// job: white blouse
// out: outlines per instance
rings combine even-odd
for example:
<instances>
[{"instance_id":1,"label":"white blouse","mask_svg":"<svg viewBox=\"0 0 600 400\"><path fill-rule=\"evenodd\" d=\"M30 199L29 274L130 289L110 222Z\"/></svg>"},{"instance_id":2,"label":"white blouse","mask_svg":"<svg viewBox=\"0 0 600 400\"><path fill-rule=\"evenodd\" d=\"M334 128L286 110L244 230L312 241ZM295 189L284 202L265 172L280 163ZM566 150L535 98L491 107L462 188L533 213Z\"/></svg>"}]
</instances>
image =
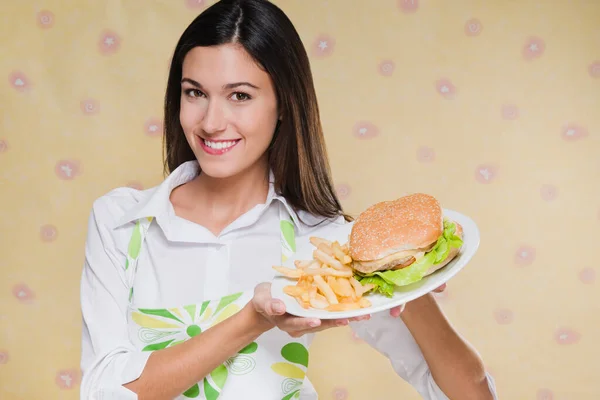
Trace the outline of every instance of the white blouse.
<instances>
[{"instance_id":1,"label":"white blouse","mask_svg":"<svg viewBox=\"0 0 600 400\"><path fill-rule=\"evenodd\" d=\"M198 162L190 161L177 168L159 186L141 191L130 188L118 188L96 200L90 216L81 286L81 300L83 321L81 366L83 373L80 398L89 399L102 398L104 393L111 393L111 399L137 399L136 394L122 386L140 376L151 352L138 351L128 339L127 312L129 297L124 268L128 245L134 225L129 222L146 217L154 217L157 224L152 224L146 238L145 251L141 254L135 280L135 303L158 308L198 303L207 298L217 298L226 294L251 289L260 282L269 281L276 275L271 266L280 264L281 251L278 207L284 205L295 223L298 243L308 242L307 236L329 237L333 233L338 238L341 232L347 237L352 226L341 218L312 227L319 219L305 212L294 212L284 198L276 194L272 183L265 203L257 205L228 226L218 237L205 228L177 216L169 199L171 191L176 187L193 179L198 173ZM390 317L387 311L372 315L370 320L350 323L351 329L362 339L389 359L394 370L426 399L448 399L434 381L422 353L401 319ZM317 395L307 377L301 391L301 399L317 399ZM490 389L496 398L493 378L488 375Z\"/></svg>"}]
</instances>

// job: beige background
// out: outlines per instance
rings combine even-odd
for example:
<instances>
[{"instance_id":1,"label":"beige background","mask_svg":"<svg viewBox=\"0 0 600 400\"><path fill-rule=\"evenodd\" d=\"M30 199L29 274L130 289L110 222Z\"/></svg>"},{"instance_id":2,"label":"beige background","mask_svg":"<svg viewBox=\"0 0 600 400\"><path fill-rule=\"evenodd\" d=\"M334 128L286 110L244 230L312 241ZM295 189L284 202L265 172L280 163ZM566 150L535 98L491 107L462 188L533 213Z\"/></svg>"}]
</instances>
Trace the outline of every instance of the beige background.
<instances>
[{"instance_id":1,"label":"beige background","mask_svg":"<svg viewBox=\"0 0 600 400\"><path fill-rule=\"evenodd\" d=\"M600 298L597 257L600 206L600 2L594 0L510 1L383 0L350 2L342 0L278 0L297 27L310 53L334 175L345 208L355 214L374 202L421 190L437 196L445 206L474 217L482 232L481 248L470 265L451 282L440 301L457 329L476 345L496 379L502 399L600 399L597 361L600 354ZM210 1L173 0L135 1L3 1L0 12L1 77L0 188L0 399L78 399L80 322L78 293L87 218L93 200L116 186L150 187L161 182L161 107L169 57L182 30ZM344 328L319 335L314 344L309 374L323 399L391 398L417 399L417 395L394 374L385 359L357 340Z\"/></svg>"}]
</instances>

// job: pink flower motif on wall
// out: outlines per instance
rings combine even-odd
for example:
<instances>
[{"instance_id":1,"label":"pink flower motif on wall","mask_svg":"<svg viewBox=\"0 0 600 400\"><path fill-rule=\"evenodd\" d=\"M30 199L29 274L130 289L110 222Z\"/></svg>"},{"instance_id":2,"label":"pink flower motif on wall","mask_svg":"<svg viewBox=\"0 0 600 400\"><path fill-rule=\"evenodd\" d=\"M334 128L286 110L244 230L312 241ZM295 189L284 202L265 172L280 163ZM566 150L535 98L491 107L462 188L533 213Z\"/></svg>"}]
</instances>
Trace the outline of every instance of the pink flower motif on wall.
<instances>
[{"instance_id":1,"label":"pink flower motif on wall","mask_svg":"<svg viewBox=\"0 0 600 400\"><path fill-rule=\"evenodd\" d=\"M580 333L568 328L559 328L555 333L555 340L558 344L563 345L568 345L578 343L581 337Z\"/></svg>"},{"instance_id":2,"label":"pink flower motif on wall","mask_svg":"<svg viewBox=\"0 0 600 400\"><path fill-rule=\"evenodd\" d=\"M101 54L106 55L114 54L118 51L120 47L121 39L119 35L114 32L109 30L105 30L105 31L101 33L98 43L98 47Z\"/></svg>"},{"instance_id":3,"label":"pink flower motif on wall","mask_svg":"<svg viewBox=\"0 0 600 400\"><path fill-rule=\"evenodd\" d=\"M14 286L12 290L13 295L17 298L19 302L26 304L30 304L35 298L35 294L25 283L21 283Z\"/></svg>"},{"instance_id":4,"label":"pink flower motif on wall","mask_svg":"<svg viewBox=\"0 0 600 400\"><path fill-rule=\"evenodd\" d=\"M9 353L5 350L0 350L0 365L5 364L7 364L9 360Z\"/></svg>"},{"instance_id":5,"label":"pink flower motif on wall","mask_svg":"<svg viewBox=\"0 0 600 400\"><path fill-rule=\"evenodd\" d=\"M540 189L540 195L543 201L550 202L554 200L558 197L558 190L554 185L544 184Z\"/></svg>"},{"instance_id":6,"label":"pink flower motif on wall","mask_svg":"<svg viewBox=\"0 0 600 400\"><path fill-rule=\"evenodd\" d=\"M6 140L0 139L0 153L2 153L8 150L8 142Z\"/></svg>"},{"instance_id":7,"label":"pink flower motif on wall","mask_svg":"<svg viewBox=\"0 0 600 400\"><path fill-rule=\"evenodd\" d=\"M80 374L78 370L74 369L69 369L63 370L58 371L55 377L55 382L58 387L63 390L69 390L75 388L79 384L80 380Z\"/></svg>"},{"instance_id":8,"label":"pink flower motif on wall","mask_svg":"<svg viewBox=\"0 0 600 400\"><path fill-rule=\"evenodd\" d=\"M312 55L319 57L326 57L332 54L334 50L335 44L335 39L329 35L322 34L317 37L313 43L312 48Z\"/></svg>"},{"instance_id":9,"label":"pink flower motif on wall","mask_svg":"<svg viewBox=\"0 0 600 400\"><path fill-rule=\"evenodd\" d=\"M554 400L554 395L552 391L544 388L545 389L539 389L536 394L536 400Z\"/></svg>"},{"instance_id":10,"label":"pink flower motif on wall","mask_svg":"<svg viewBox=\"0 0 600 400\"><path fill-rule=\"evenodd\" d=\"M398 0L398 6L402 12L407 13L413 13L417 11L419 7L419 0Z\"/></svg>"},{"instance_id":11,"label":"pink flower motif on wall","mask_svg":"<svg viewBox=\"0 0 600 400\"><path fill-rule=\"evenodd\" d=\"M516 251L514 257L514 261L516 265L522 266L526 266L531 265L534 261L536 257L536 251L533 247L526 245L521 245Z\"/></svg>"},{"instance_id":12,"label":"pink flower motif on wall","mask_svg":"<svg viewBox=\"0 0 600 400\"><path fill-rule=\"evenodd\" d=\"M143 190L143 186L140 182L134 181L130 181L126 186L130 188L132 188L138 190Z\"/></svg>"},{"instance_id":13,"label":"pink flower motif on wall","mask_svg":"<svg viewBox=\"0 0 600 400\"><path fill-rule=\"evenodd\" d=\"M342 387L337 387L333 389L332 394L332 399L337 400L346 400L348 397L348 392L346 388Z\"/></svg>"},{"instance_id":14,"label":"pink flower motif on wall","mask_svg":"<svg viewBox=\"0 0 600 400\"><path fill-rule=\"evenodd\" d=\"M379 129L372 123L368 121L361 121L356 123L353 130L355 137L362 139L371 139L375 137L379 134Z\"/></svg>"},{"instance_id":15,"label":"pink flower motif on wall","mask_svg":"<svg viewBox=\"0 0 600 400\"><path fill-rule=\"evenodd\" d=\"M349 185L345 184L342 183L335 186L336 193L340 200L342 200L346 199L350 196L351 192L351 189Z\"/></svg>"},{"instance_id":16,"label":"pink flower motif on wall","mask_svg":"<svg viewBox=\"0 0 600 400\"><path fill-rule=\"evenodd\" d=\"M502 106L501 114L503 119L508 120L515 120L519 118L519 110L517 106L510 104L506 104Z\"/></svg>"},{"instance_id":17,"label":"pink flower motif on wall","mask_svg":"<svg viewBox=\"0 0 600 400\"><path fill-rule=\"evenodd\" d=\"M476 167L475 172L475 178L477 182L484 184L488 184L493 182L496 178L498 174L498 169L496 166L489 164L483 164Z\"/></svg>"},{"instance_id":18,"label":"pink flower motif on wall","mask_svg":"<svg viewBox=\"0 0 600 400\"><path fill-rule=\"evenodd\" d=\"M37 23L39 27L43 29L47 29L51 28L54 24L54 15L51 11L45 10L44 10L37 13Z\"/></svg>"},{"instance_id":19,"label":"pink flower motif on wall","mask_svg":"<svg viewBox=\"0 0 600 400\"><path fill-rule=\"evenodd\" d=\"M147 120L145 124L145 132L148 136L153 137L158 137L162 136L163 132L163 124L161 120L154 118L150 118L152 119Z\"/></svg>"},{"instance_id":20,"label":"pink flower motif on wall","mask_svg":"<svg viewBox=\"0 0 600 400\"><path fill-rule=\"evenodd\" d=\"M436 85L436 90L439 94L448 99L449 99L453 98L457 91L457 90L453 83L448 79L443 78L437 81L436 80L435 87Z\"/></svg>"},{"instance_id":21,"label":"pink flower motif on wall","mask_svg":"<svg viewBox=\"0 0 600 400\"><path fill-rule=\"evenodd\" d=\"M474 18L467 21L464 28L465 34L468 36L477 36L482 32L483 28L482 23L477 19Z\"/></svg>"},{"instance_id":22,"label":"pink flower motif on wall","mask_svg":"<svg viewBox=\"0 0 600 400\"><path fill-rule=\"evenodd\" d=\"M186 0L185 2L187 7L191 9L200 9L205 7L206 5L206 0Z\"/></svg>"},{"instance_id":23,"label":"pink flower motif on wall","mask_svg":"<svg viewBox=\"0 0 600 400\"><path fill-rule=\"evenodd\" d=\"M527 60L532 60L538 58L542 56L545 50L545 43L543 39L536 37L530 37L526 42L522 50L523 57Z\"/></svg>"},{"instance_id":24,"label":"pink flower motif on wall","mask_svg":"<svg viewBox=\"0 0 600 400\"><path fill-rule=\"evenodd\" d=\"M60 160L55 167L55 172L58 177L63 180L71 180L78 176L81 172L80 162L73 160Z\"/></svg>"},{"instance_id":25,"label":"pink flower motif on wall","mask_svg":"<svg viewBox=\"0 0 600 400\"><path fill-rule=\"evenodd\" d=\"M576 141L584 138L588 136L588 132L586 128L576 124L569 124L564 126L561 133L561 137L566 141Z\"/></svg>"},{"instance_id":26,"label":"pink flower motif on wall","mask_svg":"<svg viewBox=\"0 0 600 400\"><path fill-rule=\"evenodd\" d=\"M514 319L514 314L511 310L507 309L498 309L494 311L494 318L498 324L504 325L512 323Z\"/></svg>"},{"instance_id":27,"label":"pink flower motif on wall","mask_svg":"<svg viewBox=\"0 0 600 400\"><path fill-rule=\"evenodd\" d=\"M386 61L382 61L379 65L379 73L383 76L390 76L394 73L395 66L394 62L390 60L384 60Z\"/></svg>"},{"instance_id":28,"label":"pink flower motif on wall","mask_svg":"<svg viewBox=\"0 0 600 400\"><path fill-rule=\"evenodd\" d=\"M48 225L43 225L40 229L40 237L43 242L50 242L55 241L58 235L57 229L54 225L46 224Z\"/></svg>"},{"instance_id":29,"label":"pink flower motif on wall","mask_svg":"<svg viewBox=\"0 0 600 400\"><path fill-rule=\"evenodd\" d=\"M21 72L18 71L11 73L8 79L9 80L9 84L15 89L19 91L23 92L29 89L30 88L30 84L29 80L25 74Z\"/></svg>"},{"instance_id":30,"label":"pink flower motif on wall","mask_svg":"<svg viewBox=\"0 0 600 400\"><path fill-rule=\"evenodd\" d=\"M588 69L589 75L593 78L600 78L600 60L598 61L596 61L591 64L590 65Z\"/></svg>"},{"instance_id":31,"label":"pink flower motif on wall","mask_svg":"<svg viewBox=\"0 0 600 400\"><path fill-rule=\"evenodd\" d=\"M82 112L86 115L93 115L97 114L100 110L100 107L97 101L93 99L85 99L80 102L80 107Z\"/></svg>"},{"instance_id":32,"label":"pink flower motif on wall","mask_svg":"<svg viewBox=\"0 0 600 400\"><path fill-rule=\"evenodd\" d=\"M589 267L587 267L580 270L579 275L579 279L582 283L587 284L593 284L596 278L596 274L595 270Z\"/></svg>"},{"instance_id":33,"label":"pink flower motif on wall","mask_svg":"<svg viewBox=\"0 0 600 400\"><path fill-rule=\"evenodd\" d=\"M435 159L435 152L433 148L425 146L421 146L417 151L417 160L421 163L430 163L434 161Z\"/></svg>"}]
</instances>

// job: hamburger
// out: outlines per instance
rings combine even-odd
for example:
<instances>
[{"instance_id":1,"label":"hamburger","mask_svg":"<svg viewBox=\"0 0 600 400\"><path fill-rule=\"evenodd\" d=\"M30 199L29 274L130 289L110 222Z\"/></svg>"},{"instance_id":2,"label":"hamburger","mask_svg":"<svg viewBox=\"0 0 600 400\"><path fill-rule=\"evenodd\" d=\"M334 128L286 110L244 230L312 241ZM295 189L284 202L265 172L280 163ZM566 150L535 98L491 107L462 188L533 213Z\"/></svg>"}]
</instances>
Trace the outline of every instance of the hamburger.
<instances>
[{"instance_id":1,"label":"hamburger","mask_svg":"<svg viewBox=\"0 0 600 400\"><path fill-rule=\"evenodd\" d=\"M352 227L348 243L355 278L363 284L374 284L374 290L391 297L395 286L404 286L417 282L448 264L460 251L463 245L462 226L456 222L444 217L440 204L436 198L428 194L416 193L390 201L384 201L371 206L358 216Z\"/></svg>"}]
</instances>

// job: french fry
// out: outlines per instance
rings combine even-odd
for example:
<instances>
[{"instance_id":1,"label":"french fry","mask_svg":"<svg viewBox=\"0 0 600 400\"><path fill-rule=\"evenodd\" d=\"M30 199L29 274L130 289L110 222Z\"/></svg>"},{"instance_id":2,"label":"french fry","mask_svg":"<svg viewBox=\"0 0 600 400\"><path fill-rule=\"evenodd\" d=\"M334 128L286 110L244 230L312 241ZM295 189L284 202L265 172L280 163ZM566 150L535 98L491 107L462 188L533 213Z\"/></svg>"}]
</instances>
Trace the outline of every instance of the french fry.
<instances>
[{"instance_id":1,"label":"french fry","mask_svg":"<svg viewBox=\"0 0 600 400\"><path fill-rule=\"evenodd\" d=\"M331 288L332 288L336 295L342 297L346 297L351 298L355 293L353 289L347 280L343 278L336 279L333 277L327 277L332 279L328 283Z\"/></svg>"},{"instance_id":2,"label":"french fry","mask_svg":"<svg viewBox=\"0 0 600 400\"><path fill-rule=\"evenodd\" d=\"M331 246L331 242L325 239L316 237L310 237L309 239L311 244L318 248L320 244L324 244L327 246Z\"/></svg>"},{"instance_id":3,"label":"french fry","mask_svg":"<svg viewBox=\"0 0 600 400\"><path fill-rule=\"evenodd\" d=\"M302 292L301 296L300 297L304 303L309 303L310 299L310 297L309 292Z\"/></svg>"},{"instance_id":4,"label":"french fry","mask_svg":"<svg viewBox=\"0 0 600 400\"><path fill-rule=\"evenodd\" d=\"M315 260L296 260L294 263L297 269L319 268L319 262Z\"/></svg>"},{"instance_id":5,"label":"french fry","mask_svg":"<svg viewBox=\"0 0 600 400\"><path fill-rule=\"evenodd\" d=\"M319 276L331 276L348 278L352 276L352 271L342 271L331 268L321 268L317 269L309 269L303 270L304 277L321 275Z\"/></svg>"},{"instance_id":6,"label":"french fry","mask_svg":"<svg viewBox=\"0 0 600 400\"><path fill-rule=\"evenodd\" d=\"M294 260L294 265L295 265L297 269L303 269L307 267L312 263L312 260L296 260L295 262Z\"/></svg>"},{"instance_id":7,"label":"french fry","mask_svg":"<svg viewBox=\"0 0 600 400\"><path fill-rule=\"evenodd\" d=\"M306 309L310 308L310 303L306 303L299 297L295 297L295 298L300 305L302 307Z\"/></svg>"},{"instance_id":8,"label":"french fry","mask_svg":"<svg viewBox=\"0 0 600 400\"><path fill-rule=\"evenodd\" d=\"M359 304L361 308L367 308L371 306L372 305L370 301L367 298L363 297L359 299L358 304Z\"/></svg>"},{"instance_id":9,"label":"french fry","mask_svg":"<svg viewBox=\"0 0 600 400\"><path fill-rule=\"evenodd\" d=\"M346 254L342 249L342 248L337 241L333 242L331 248L334 254L333 254L342 264L347 265L345 264L350 264L352 261L351 257Z\"/></svg>"},{"instance_id":10,"label":"french fry","mask_svg":"<svg viewBox=\"0 0 600 400\"><path fill-rule=\"evenodd\" d=\"M301 287L297 285L288 285L283 288L284 293L289 295L293 297L300 297L304 291L305 290Z\"/></svg>"},{"instance_id":11,"label":"french fry","mask_svg":"<svg viewBox=\"0 0 600 400\"><path fill-rule=\"evenodd\" d=\"M318 293L317 292L317 287L311 285L308 292L309 294L309 298L310 300L315 299Z\"/></svg>"},{"instance_id":12,"label":"french fry","mask_svg":"<svg viewBox=\"0 0 600 400\"><path fill-rule=\"evenodd\" d=\"M347 244L342 245L337 241L330 241L317 237L311 237L310 241L315 248L312 260L294 260L295 269L282 266L273 266L273 268L285 277L297 280L296 285L288 285L283 288L284 293L296 299L299 305L306 309L312 308L334 312L354 310L371 307L371 302L363 295L374 288L373 284L362 285L354 276L354 272L351 266L352 261Z\"/></svg>"},{"instance_id":13,"label":"french fry","mask_svg":"<svg viewBox=\"0 0 600 400\"><path fill-rule=\"evenodd\" d=\"M334 253L331 246L329 246L323 243L321 243L317 248L324 253L332 257L334 257Z\"/></svg>"},{"instance_id":14,"label":"french fry","mask_svg":"<svg viewBox=\"0 0 600 400\"><path fill-rule=\"evenodd\" d=\"M341 270L348 269L348 267L344 266L341 262L329 255L318 249L316 249L313 253L313 257L318 260L325 264L326 264L336 269Z\"/></svg>"},{"instance_id":15,"label":"french fry","mask_svg":"<svg viewBox=\"0 0 600 400\"><path fill-rule=\"evenodd\" d=\"M336 296L332 289L319 274L314 276L314 281L317 286L317 287L325 297L330 304L338 304L338 301Z\"/></svg>"},{"instance_id":16,"label":"french fry","mask_svg":"<svg viewBox=\"0 0 600 400\"><path fill-rule=\"evenodd\" d=\"M371 283L367 284L361 286L363 286L363 294L375 288L375 285Z\"/></svg>"},{"instance_id":17,"label":"french fry","mask_svg":"<svg viewBox=\"0 0 600 400\"><path fill-rule=\"evenodd\" d=\"M355 292L353 288L348 279L337 279L337 283L339 290L339 295L347 297L351 297L355 296Z\"/></svg>"},{"instance_id":18,"label":"french fry","mask_svg":"<svg viewBox=\"0 0 600 400\"><path fill-rule=\"evenodd\" d=\"M319 294L317 294L315 298L311 298L310 301L310 305L314 308L320 309L324 309L328 307L329 305L327 299L323 296Z\"/></svg>"},{"instance_id":19,"label":"french fry","mask_svg":"<svg viewBox=\"0 0 600 400\"><path fill-rule=\"evenodd\" d=\"M349 280L350 284L351 284L355 291L356 296L360 298L361 296L362 298L363 291L363 287L361 283L353 277L352 276Z\"/></svg>"},{"instance_id":20,"label":"french fry","mask_svg":"<svg viewBox=\"0 0 600 400\"><path fill-rule=\"evenodd\" d=\"M274 269L279 272L285 276L289 278L298 278L302 277L302 270L297 269L293 269L281 266L273 266L273 270Z\"/></svg>"},{"instance_id":21,"label":"french fry","mask_svg":"<svg viewBox=\"0 0 600 400\"><path fill-rule=\"evenodd\" d=\"M331 311L346 311L359 309L361 308L359 304L355 302L351 302L353 303L342 303L332 304L327 307L326 310Z\"/></svg>"}]
</instances>

